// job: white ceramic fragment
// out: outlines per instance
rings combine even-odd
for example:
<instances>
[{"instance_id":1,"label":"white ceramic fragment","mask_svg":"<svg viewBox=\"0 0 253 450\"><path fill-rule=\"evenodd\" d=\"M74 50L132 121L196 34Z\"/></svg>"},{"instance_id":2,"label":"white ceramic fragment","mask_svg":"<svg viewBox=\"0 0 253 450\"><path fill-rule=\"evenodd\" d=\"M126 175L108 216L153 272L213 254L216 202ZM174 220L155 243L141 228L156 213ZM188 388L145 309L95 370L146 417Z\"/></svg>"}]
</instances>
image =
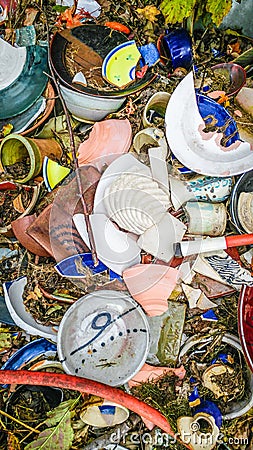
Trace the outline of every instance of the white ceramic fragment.
<instances>
[{"instance_id":1,"label":"white ceramic fragment","mask_svg":"<svg viewBox=\"0 0 253 450\"><path fill-rule=\"evenodd\" d=\"M148 152L150 163L152 176L153 180L157 182L160 188L166 192L168 196L169 194L169 183L168 168L165 157L164 156L164 151L163 147L156 147L152 148L149 148Z\"/></svg>"},{"instance_id":2,"label":"white ceramic fragment","mask_svg":"<svg viewBox=\"0 0 253 450\"><path fill-rule=\"evenodd\" d=\"M19 48L14 47L3 39L0 38L0 53L1 57L0 62L0 90L4 89L16 80L21 73L23 69L26 59L27 52L25 47L17 47Z\"/></svg>"},{"instance_id":3,"label":"white ceramic fragment","mask_svg":"<svg viewBox=\"0 0 253 450\"><path fill-rule=\"evenodd\" d=\"M45 326L36 322L32 316L26 309L24 304L22 295L23 295L24 288L27 283L27 277L22 277L12 282L8 288L5 282L3 286L6 305L13 320L19 327L31 335L40 336L51 340L55 342L57 341L57 335L56 331L53 327L49 326Z\"/></svg>"},{"instance_id":4,"label":"white ceramic fragment","mask_svg":"<svg viewBox=\"0 0 253 450\"><path fill-rule=\"evenodd\" d=\"M179 435L182 441L188 443L190 450L212 450L216 446L220 433L218 426L216 425L214 417L206 413L202 412L192 417L179 417L177 424ZM201 425L206 421L206 428L210 428L211 432L206 432L203 430L201 430Z\"/></svg>"},{"instance_id":5,"label":"white ceramic fragment","mask_svg":"<svg viewBox=\"0 0 253 450\"><path fill-rule=\"evenodd\" d=\"M200 174L223 177L240 174L253 168L253 153L249 143L238 140L233 144L228 147L223 147L221 144L222 133L212 132L206 133L203 131L205 127L205 123L200 114L198 109L194 87L193 72L190 72L179 84L172 94L167 107L165 119L167 140L172 151L176 157L183 165Z\"/></svg>"},{"instance_id":6,"label":"white ceramic fragment","mask_svg":"<svg viewBox=\"0 0 253 450\"><path fill-rule=\"evenodd\" d=\"M206 310L211 309L217 307L217 304L209 300L206 296L201 290L202 289L197 289L183 283L182 284L182 288L184 293L187 298L189 305L189 309L198 308L202 310Z\"/></svg>"},{"instance_id":7,"label":"white ceramic fragment","mask_svg":"<svg viewBox=\"0 0 253 450\"><path fill-rule=\"evenodd\" d=\"M181 180L170 175L169 177L169 181L171 196L171 201L173 206L176 211L185 203L191 200L195 200L196 199L194 194L187 187L187 183Z\"/></svg>"},{"instance_id":8,"label":"white ceramic fragment","mask_svg":"<svg viewBox=\"0 0 253 450\"><path fill-rule=\"evenodd\" d=\"M80 71L81 72L77 72L74 76L72 80L72 83L77 83L81 84L85 86L87 85L87 81L83 73Z\"/></svg>"},{"instance_id":9,"label":"white ceramic fragment","mask_svg":"<svg viewBox=\"0 0 253 450\"><path fill-rule=\"evenodd\" d=\"M163 216L158 224L154 225L142 234L139 238L137 242L140 248L151 254L156 257L166 262L170 261L174 255L174 248L173 244L177 242L183 238L186 228L184 224L167 212Z\"/></svg>"},{"instance_id":10,"label":"white ceramic fragment","mask_svg":"<svg viewBox=\"0 0 253 450\"><path fill-rule=\"evenodd\" d=\"M94 214L90 216L90 221L95 243L98 259L113 271L121 276L125 269L140 262L140 250L135 240L127 233L118 230L108 217L102 214ZM88 235L84 215L82 214L76 214L73 218L77 230L87 246L90 247Z\"/></svg>"}]
</instances>

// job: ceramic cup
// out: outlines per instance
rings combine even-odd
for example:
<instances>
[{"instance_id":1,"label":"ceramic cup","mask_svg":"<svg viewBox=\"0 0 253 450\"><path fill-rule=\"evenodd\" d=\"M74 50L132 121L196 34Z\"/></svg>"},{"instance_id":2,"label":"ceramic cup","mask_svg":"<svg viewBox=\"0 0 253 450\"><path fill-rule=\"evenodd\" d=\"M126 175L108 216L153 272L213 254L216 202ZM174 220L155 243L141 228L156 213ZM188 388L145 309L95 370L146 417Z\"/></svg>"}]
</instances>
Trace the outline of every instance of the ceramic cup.
<instances>
[{"instance_id":1,"label":"ceramic cup","mask_svg":"<svg viewBox=\"0 0 253 450\"><path fill-rule=\"evenodd\" d=\"M157 114L163 118L165 117L165 112L170 98L170 94L168 92L164 92L160 91L162 92L156 92L149 100L146 105L144 109L143 118L143 123L144 127L152 127L154 126L154 122L153 122L148 118L151 113L151 111L154 111L154 114Z\"/></svg>"},{"instance_id":2,"label":"ceramic cup","mask_svg":"<svg viewBox=\"0 0 253 450\"><path fill-rule=\"evenodd\" d=\"M227 216L226 215L226 208L223 203L192 202L187 202L184 208L188 221L188 233L195 235L220 236L225 232Z\"/></svg>"}]
</instances>

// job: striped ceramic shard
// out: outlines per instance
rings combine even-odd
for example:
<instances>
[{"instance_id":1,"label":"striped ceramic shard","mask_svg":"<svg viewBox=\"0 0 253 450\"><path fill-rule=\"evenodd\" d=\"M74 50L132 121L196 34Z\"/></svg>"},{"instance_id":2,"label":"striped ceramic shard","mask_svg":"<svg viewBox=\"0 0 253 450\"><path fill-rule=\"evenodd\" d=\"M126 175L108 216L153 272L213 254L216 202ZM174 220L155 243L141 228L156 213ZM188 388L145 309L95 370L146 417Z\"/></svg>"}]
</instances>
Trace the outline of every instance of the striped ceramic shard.
<instances>
[{"instance_id":1,"label":"striped ceramic shard","mask_svg":"<svg viewBox=\"0 0 253 450\"><path fill-rule=\"evenodd\" d=\"M107 213L111 220L117 223L117 225L123 229L139 235L155 224L159 222L170 205L169 197L150 176L139 170L136 174L136 167L132 167L126 172L119 176L105 189L104 202Z\"/></svg>"}]
</instances>

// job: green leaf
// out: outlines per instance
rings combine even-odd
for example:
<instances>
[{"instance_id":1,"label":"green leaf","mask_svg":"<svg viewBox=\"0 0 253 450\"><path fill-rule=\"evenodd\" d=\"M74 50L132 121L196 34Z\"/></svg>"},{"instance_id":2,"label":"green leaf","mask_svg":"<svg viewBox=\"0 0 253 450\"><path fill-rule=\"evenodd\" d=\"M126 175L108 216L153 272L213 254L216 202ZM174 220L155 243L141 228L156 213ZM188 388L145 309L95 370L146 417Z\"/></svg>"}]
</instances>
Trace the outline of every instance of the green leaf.
<instances>
[{"instance_id":1,"label":"green leaf","mask_svg":"<svg viewBox=\"0 0 253 450\"><path fill-rule=\"evenodd\" d=\"M232 0L207 0L205 6L206 4L206 11L211 13L212 15L212 21L213 21L215 25L219 26L221 23L223 19L229 12L232 6Z\"/></svg>"},{"instance_id":2,"label":"green leaf","mask_svg":"<svg viewBox=\"0 0 253 450\"><path fill-rule=\"evenodd\" d=\"M12 347L12 337L11 333L4 333L0 332L0 349L7 349Z\"/></svg>"},{"instance_id":3,"label":"green leaf","mask_svg":"<svg viewBox=\"0 0 253 450\"><path fill-rule=\"evenodd\" d=\"M196 0L163 0L160 6L160 10L164 16L166 24L167 23L173 24L182 22L183 20L193 14L193 12L196 2Z\"/></svg>"},{"instance_id":4,"label":"green leaf","mask_svg":"<svg viewBox=\"0 0 253 450\"><path fill-rule=\"evenodd\" d=\"M56 408L47 413L48 418L45 422L45 424L50 427L40 433L36 440L26 446L24 450L55 450L57 447L57 450L69 450L71 447L74 435L74 433L71 424L71 414L70 410L76 402L76 398L75 400L70 400L62 403Z\"/></svg>"}]
</instances>

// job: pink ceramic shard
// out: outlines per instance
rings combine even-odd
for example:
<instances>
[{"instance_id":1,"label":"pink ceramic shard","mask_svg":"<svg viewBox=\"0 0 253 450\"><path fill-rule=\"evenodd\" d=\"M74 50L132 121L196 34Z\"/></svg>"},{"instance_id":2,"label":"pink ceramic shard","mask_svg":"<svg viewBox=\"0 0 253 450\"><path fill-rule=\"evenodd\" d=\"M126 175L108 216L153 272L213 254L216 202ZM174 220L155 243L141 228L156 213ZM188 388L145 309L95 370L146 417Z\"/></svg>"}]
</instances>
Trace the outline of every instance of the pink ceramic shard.
<instances>
[{"instance_id":1,"label":"pink ceramic shard","mask_svg":"<svg viewBox=\"0 0 253 450\"><path fill-rule=\"evenodd\" d=\"M183 366L182 365L178 368L159 367L146 364L144 364L144 365L141 369L128 383L130 388L145 382L154 381L163 376L167 374L175 375L176 376L181 380L185 377L186 372Z\"/></svg>"},{"instance_id":2,"label":"pink ceramic shard","mask_svg":"<svg viewBox=\"0 0 253 450\"><path fill-rule=\"evenodd\" d=\"M130 147L132 139L132 132L131 125L128 119L121 120L117 119L110 119L99 122L96 122L87 140L80 144L78 151L78 161L80 166L87 164L100 162L101 158L101 167L104 163L109 164L119 156L127 152Z\"/></svg>"},{"instance_id":3,"label":"pink ceramic shard","mask_svg":"<svg viewBox=\"0 0 253 450\"><path fill-rule=\"evenodd\" d=\"M123 278L131 295L143 308L149 316L153 316L160 315L167 311L168 307L167 300L176 285L178 277L178 270L174 268L162 265L152 264L138 264L127 269L123 273Z\"/></svg>"}]
</instances>

